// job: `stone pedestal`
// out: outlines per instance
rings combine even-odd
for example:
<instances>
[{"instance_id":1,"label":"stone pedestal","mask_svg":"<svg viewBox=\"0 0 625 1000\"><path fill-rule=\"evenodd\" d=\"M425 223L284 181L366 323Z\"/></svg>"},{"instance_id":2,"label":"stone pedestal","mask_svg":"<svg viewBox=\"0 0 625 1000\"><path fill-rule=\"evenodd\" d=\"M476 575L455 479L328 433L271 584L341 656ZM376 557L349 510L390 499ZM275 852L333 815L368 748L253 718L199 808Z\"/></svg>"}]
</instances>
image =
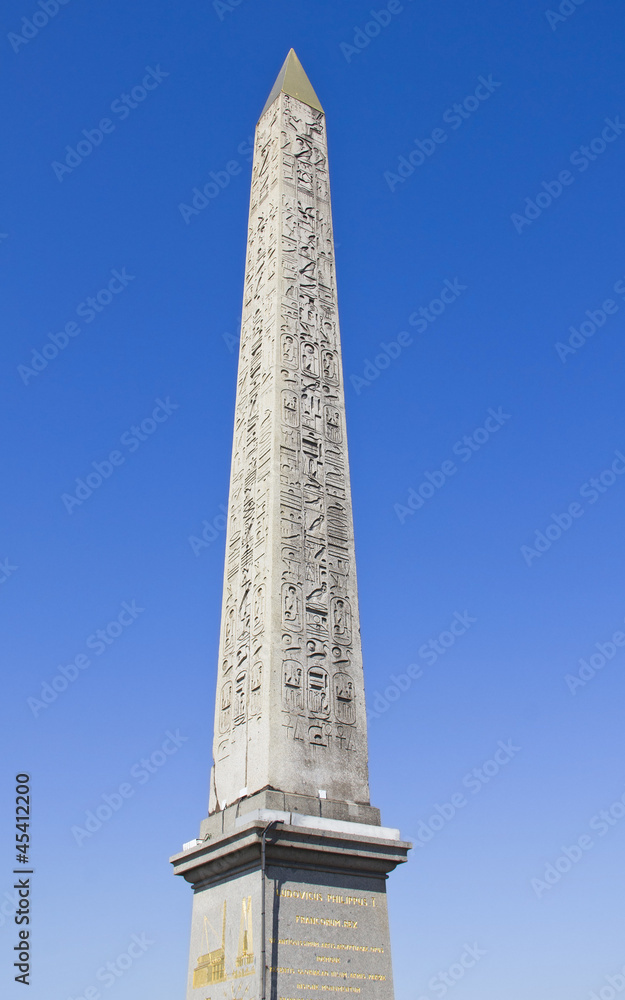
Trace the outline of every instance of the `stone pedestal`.
<instances>
[{"instance_id":1,"label":"stone pedestal","mask_svg":"<svg viewBox=\"0 0 625 1000\"><path fill-rule=\"evenodd\" d=\"M265 930L266 1000L318 1000L321 996L356 995L362 1000L393 1000L391 959L385 884L388 873L405 860L410 845L399 840L399 831L370 824L262 807L238 815L236 807L210 817L202 826L203 837L172 858L175 872L194 885L194 895L187 1000L262 1000L263 942L262 938L263 884L261 866L262 831L277 821L266 835L265 900Z\"/></svg>"}]
</instances>

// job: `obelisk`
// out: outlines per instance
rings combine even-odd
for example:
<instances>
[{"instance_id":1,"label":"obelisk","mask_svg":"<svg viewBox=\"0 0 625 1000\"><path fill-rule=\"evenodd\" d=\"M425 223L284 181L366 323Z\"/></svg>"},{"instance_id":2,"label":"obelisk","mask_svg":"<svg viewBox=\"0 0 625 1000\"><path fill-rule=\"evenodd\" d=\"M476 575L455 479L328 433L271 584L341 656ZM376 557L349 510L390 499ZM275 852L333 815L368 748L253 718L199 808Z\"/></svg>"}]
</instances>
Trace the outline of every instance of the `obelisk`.
<instances>
[{"instance_id":1,"label":"obelisk","mask_svg":"<svg viewBox=\"0 0 625 1000\"><path fill-rule=\"evenodd\" d=\"M393 995L385 885L386 874L405 859L409 845L401 841L397 830L381 827L379 812L369 802L367 736L329 182L325 114L296 54L291 49L261 114L255 139L230 488L209 813L198 838L172 859L175 870L195 886L187 1000L280 1000L310 1000L322 993L357 993L362 1000L390 1000Z\"/></svg>"}]
</instances>

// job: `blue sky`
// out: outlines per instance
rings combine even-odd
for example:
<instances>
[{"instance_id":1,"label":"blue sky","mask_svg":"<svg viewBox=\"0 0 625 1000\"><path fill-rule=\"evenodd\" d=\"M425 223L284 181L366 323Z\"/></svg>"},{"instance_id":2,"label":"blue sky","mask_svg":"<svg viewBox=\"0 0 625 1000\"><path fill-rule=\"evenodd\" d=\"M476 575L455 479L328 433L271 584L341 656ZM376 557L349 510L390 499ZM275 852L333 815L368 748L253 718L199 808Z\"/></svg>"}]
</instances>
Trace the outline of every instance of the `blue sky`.
<instances>
[{"instance_id":1,"label":"blue sky","mask_svg":"<svg viewBox=\"0 0 625 1000\"><path fill-rule=\"evenodd\" d=\"M409 863L389 880L397 1000L432 1000L451 991L457 1000L585 1000L594 992L611 1000L609 980L623 969L623 725L625 598L623 339L625 312L623 22L616 0L498 3L296 3L243 0L229 8L204 2L47 2L49 16L32 0L15 0L2 14L5 155L0 232L3 296L2 379L4 478L0 543L4 670L0 956L4 996L21 996L12 971L10 804L15 773L32 771L35 884L33 1000L76 1000L137 936L144 946L130 968L99 992L116 1000L183 996L192 895L170 872L167 858L196 834L207 803L227 496L250 175L249 137L288 49L294 45L327 112L365 669L369 701L372 800L415 846ZM111 819L78 845L71 829L123 785L127 792ZM78 505L64 501L95 464L106 476ZM214 174L223 187L193 215L180 210ZM41 694L64 666L68 688L41 708ZM481 955L460 979L456 976L468 944Z\"/></svg>"}]
</instances>

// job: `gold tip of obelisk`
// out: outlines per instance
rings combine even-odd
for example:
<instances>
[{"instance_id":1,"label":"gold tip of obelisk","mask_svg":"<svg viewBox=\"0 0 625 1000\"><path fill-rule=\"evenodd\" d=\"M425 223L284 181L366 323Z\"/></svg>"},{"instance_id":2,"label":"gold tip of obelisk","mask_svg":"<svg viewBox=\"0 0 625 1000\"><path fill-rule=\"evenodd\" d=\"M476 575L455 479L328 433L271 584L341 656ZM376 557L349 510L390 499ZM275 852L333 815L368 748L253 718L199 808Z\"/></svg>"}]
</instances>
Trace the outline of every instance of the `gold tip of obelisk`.
<instances>
[{"instance_id":1,"label":"gold tip of obelisk","mask_svg":"<svg viewBox=\"0 0 625 1000\"><path fill-rule=\"evenodd\" d=\"M320 102L293 48L291 48L276 80L261 115L271 106L280 93L285 93L319 111L324 112Z\"/></svg>"}]
</instances>

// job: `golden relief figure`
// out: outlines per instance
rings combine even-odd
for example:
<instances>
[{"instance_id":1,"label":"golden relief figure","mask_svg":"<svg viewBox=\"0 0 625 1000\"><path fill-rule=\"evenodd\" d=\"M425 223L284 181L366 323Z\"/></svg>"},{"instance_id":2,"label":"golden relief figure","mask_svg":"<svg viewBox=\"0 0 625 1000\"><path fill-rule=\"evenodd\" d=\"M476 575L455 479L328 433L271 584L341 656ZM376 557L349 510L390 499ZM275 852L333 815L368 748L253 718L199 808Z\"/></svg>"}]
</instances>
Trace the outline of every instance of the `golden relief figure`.
<instances>
[{"instance_id":1,"label":"golden relief figure","mask_svg":"<svg viewBox=\"0 0 625 1000\"><path fill-rule=\"evenodd\" d=\"M238 944L235 969L228 974L226 970L225 952L226 940L226 900L223 904L221 946L210 951L208 928L217 940L217 933L206 916L204 918L204 929L207 953L199 956L193 975L193 989L213 984L226 982L232 979L246 978L254 973L255 956L253 950L252 898L249 896L242 899Z\"/></svg>"},{"instance_id":2,"label":"golden relief figure","mask_svg":"<svg viewBox=\"0 0 625 1000\"><path fill-rule=\"evenodd\" d=\"M225 964L225 942L226 920L226 901L224 901L223 908L221 947L200 956L193 974L193 988L226 981ZM204 916L204 930L206 938L206 947L209 948L208 931L207 926L211 926L211 930L217 936L208 919Z\"/></svg>"},{"instance_id":3,"label":"golden relief figure","mask_svg":"<svg viewBox=\"0 0 625 1000\"><path fill-rule=\"evenodd\" d=\"M238 951L236 962L237 968L255 963L254 962L252 924L252 917L251 896L242 898Z\"/></svg>"}]
</instances>

